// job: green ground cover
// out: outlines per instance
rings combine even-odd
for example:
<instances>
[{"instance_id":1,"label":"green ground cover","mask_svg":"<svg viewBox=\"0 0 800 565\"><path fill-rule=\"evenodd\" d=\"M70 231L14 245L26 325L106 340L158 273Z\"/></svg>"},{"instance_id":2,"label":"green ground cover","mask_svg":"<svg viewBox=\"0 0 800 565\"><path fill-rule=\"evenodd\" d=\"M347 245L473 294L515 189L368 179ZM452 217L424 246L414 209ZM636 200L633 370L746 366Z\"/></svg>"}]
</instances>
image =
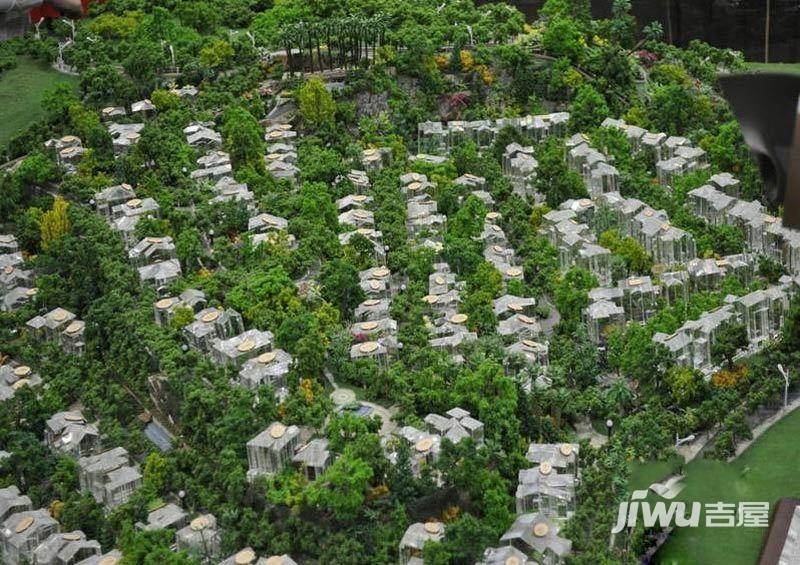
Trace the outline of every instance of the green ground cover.
<instances>
[{"instance_id":1,"label":"green ground cover","mask_svg":"<svg viewBox=\"0 0 800 565\"><path fill-rule=\"evenodd\" d=\"M685 501L716 502L769 502L771 513L779 498L800 496L800 476L797 472L797 465L800 460L800 444L796 440L800 432L800 411L796 411L773 426L736 460L730 464L718 461L696 460L687 466L686 488L678 498ZM658 554L658 563L665 565L751 565L756 562L767 530L759 528L707 528L706 527L678 529Z\"/></svg>"},{"instance_id":2,"label":"green ground cover","mask_svg":"<svg viewBox=\"0 0 800 565\"><path fill-rule=\"evenodd\" d=\"M776 72L785 73L800 74L800 63L762 63L750 62L746 64L748 69L755 72Z\"/></svg>"},{"instance_id":3,"label":"green ground cover","mask_svg":"<svg viewBox=\"0 0 800 565\"><path fill-rule=\"evenodd\" d=\"M0 75L0 146L4 145L19 131L38 119L42 115L41 100L43 93L62 81L77 87L77 78L60 73L43 63L27 58L22 58L16 67Z\"/></svg>"}]
</instances>

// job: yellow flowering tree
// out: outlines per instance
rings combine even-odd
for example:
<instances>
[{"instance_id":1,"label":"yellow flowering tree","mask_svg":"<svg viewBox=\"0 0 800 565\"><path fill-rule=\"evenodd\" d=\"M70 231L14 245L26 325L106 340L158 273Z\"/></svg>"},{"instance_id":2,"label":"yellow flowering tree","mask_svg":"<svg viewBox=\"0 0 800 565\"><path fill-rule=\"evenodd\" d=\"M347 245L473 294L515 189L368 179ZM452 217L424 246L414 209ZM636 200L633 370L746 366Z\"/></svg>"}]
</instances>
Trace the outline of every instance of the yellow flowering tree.
<instances>
[{"instance_id":1,"label":"yellow flowering tree","mask_svg":"<svg viewBox=\"0 0 800 565\"><path fill-rule=\"evenodd\" d=\"M48 249L51 243L68 233L70 229L70 222L67 214L68 206L68 202L58 195L54 201L52 209L43 214L40 226L41 243L44 250Z\"/></svg>"}]
</instances>

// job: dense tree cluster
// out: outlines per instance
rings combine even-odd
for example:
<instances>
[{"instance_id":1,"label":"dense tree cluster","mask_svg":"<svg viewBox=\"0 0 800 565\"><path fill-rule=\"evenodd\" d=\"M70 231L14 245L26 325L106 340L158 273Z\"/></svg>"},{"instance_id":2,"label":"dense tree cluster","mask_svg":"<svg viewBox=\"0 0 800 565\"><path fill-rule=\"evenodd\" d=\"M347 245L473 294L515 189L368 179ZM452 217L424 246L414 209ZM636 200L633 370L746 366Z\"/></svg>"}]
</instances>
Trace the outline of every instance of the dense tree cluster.
<instances>
[{"instance_id":1,"label":"dense tree cluster","mask_svg":"<svg viewBox=\"0 0 800 565\"><path fill-rule=\"evenodd\" d=\"M800 303L793 303L780 341L743 363L734 356L745 343L741 325L724 329L711 352L723 369L710 380L675 364L652 338L723 304L727 295L742 295L781 277L781 267L766 260L751 287L731 277L719 288L665 304L646 322L612 332L601 350L590 339L582 316L597 278L579 267L561 271L558 251L540 232L544 215L566 200L587 197L586 182L565 163L564 139L554 136L536 146L538 204L516 193L501 167L504 147L520 138L508 128L481 152L472 140L456 144L444 165L407 159L416 149L417 124L430 119L497 119L556 109L570 111L569 133L583 132L621 171L621 192L667 212L673 223L694 235L701 257L719 257L744 250L741 230L703 223L684 209L686 193L706 181L709 172L684 176L669 193L655 183L652 164L632 155L625 135L600 125L607 116L690 139L708 152L712 172L729 171L742 180L742 197L758 198L763 187L730 110L714 90L716 69L741 67L740 57L698 42L683 50L662 42L653 25L639 34L627 1L615 1L612 20L591 20L588 0L548 0L532 24L504 3L413 1L110 0L94 4L63 57L79 74L79 92L61 87L45 96L42 117L3 147L3 156L19 162L0 175L0 232L13 232L36 278L37 296L19 310L0 314L1 355L35 366L48 386L23 390L0 406L0 448L14 455L0 466L0 487L15 483L39 505L51 508L65 529L80 529L107 548L119 547L129 563L190 563L188 555L170 552L171 536L133 528L154 504L180 491L187 512L212 512L219 521L226 555L248 545L265 554L289 553L319 563L395 563L398 543L409 523L436 517L448 522L444 541L425 550L429 563L474 563L514 520L514 490L528 443L576 441L576 423L616 421L611 440L600 449L581 442L580 505L563 530L574 543L574 563L634 562L642 531L608 542L618 500L628 495L630 462L672 456L675 433L719 432L714 454L725 458L748 433L745 414L779 400L783 385L775 363L796 366L800 349ZM181 331L193 318L186 308L162 328L152 320L157 291L140 283L119 234L91 209L90 201L98 191L123 182L160 204L160 216L139 221L135 237L172 236L184 275L167 289L172 296L192 287L204 291L210 305L237 309L248 328L269 330L294 359L285 400L275 402L273 391L232 386L233 371L184 346ZM352 311L365 299L358 272L378 265L372 243L362 235L341 244L336 200L356 192L346 173L359 167L363 149L381 147L390 154L383 169L370 172L372 211L387 251L386 264L402 283L389 309L404 347L388 363L350 359ZM124 446L142 466L144 483L129 502L109 513L78 489L75 461L52 453L41 443L46 418L77 405L100 423L107 444ZM390 464L381 446L380 421L334 413L330 380L356 391L360 399L392 407L397 425L419 425L426 414L461 406L486 425L486 445L444 441L438 462L414 478L407 445ZM210 123L220 133L237 181L248 185L260 210L289 220L285 235L256 247L247 228L251 214L243 202L209 203L213 189L190 178L200 152L188 144L183 130L192 122ZM313 481L292 469L248 483L245 443L274 420L309 427L326 436L337 460ZM459 307L479 339L463 347L463 364L428 344L432 328L423 299L435 264L444 259L464 286ZM545 373L506 353L492 302L505 293L537 299L537 317L550 323L550 365ZM441 253L409 245L400 175L412 171L428 175L439 212L446 216ZM508 282L486 258L480 236L488 207L454 179L465 173L482 176L525 277ZM287 102L296 109L298 183L275 179L265 168L264 122ZM75 357L20 330L31 317L56 307L68 308L86 322L86 355ZM652 273L653 260L639 243L621 233L608 212L598 208L593 229L614 256L614 279ZM148 97L155 106L134 149L117 157L100 111ZM152 379L159 380L174 416L175 449L161 454L145 436L142 413L157 409L151 398ZM0 52L0 72L12 65L9 53L52 59L68 32L55 22L41 28L42 40L10 41ZM79 136L87 150L75 172L67 175L43 142L67 134ZM330 89L318 71L342 67L344 86ZM180 98L171 89L197 85L197 99Z\"/></svg>"}]
</instances>

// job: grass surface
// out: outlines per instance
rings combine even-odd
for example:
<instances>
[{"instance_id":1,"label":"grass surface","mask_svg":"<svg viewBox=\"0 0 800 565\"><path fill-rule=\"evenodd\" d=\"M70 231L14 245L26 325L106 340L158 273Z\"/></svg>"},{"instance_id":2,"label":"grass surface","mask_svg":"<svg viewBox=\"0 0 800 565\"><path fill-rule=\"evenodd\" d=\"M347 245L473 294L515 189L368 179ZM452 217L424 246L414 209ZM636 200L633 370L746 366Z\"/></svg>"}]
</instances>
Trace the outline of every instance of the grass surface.
<instances>
[{"instance_id":1,"label":"grass surface","mask_svg":"<svg viewBox=\"0 0 800 565\"><path fill-rule=\"evenodd\" d=\"M800 74L800 63L764 63L748 62L746 65L748 70L755 72L774 72L796 74Z\"/></svg>"},{"instance_id":2,"label":"grass surface","mask_svg":"<svg viewBox=\"0 0 800 565\"><path fill-rule=\"evenodd\" d=\"M77 87L77 77L62 74L44 64L28 58L21 58L16 67L0 75L0 146L4 145L18 132L42 116L41 101L44 92L59 83L64 82Z\"/></svg>"},{"instance_id":3,"label":"grass surface","mask_svg":"<svg viewBox=\"0 0 800 565\"><path fill-rule=\"evenodd\" d=\"M730 464L718 461L696 460L687 466L686 488L678 498L685 501L716 502L769 502L771 514L779 498L800 496L800 475L797 471L800 460L800 410L797 410L769 429L736 460ZM663 565L751 565L757 562L760 550L767 532L767 528L702 528L703 517L701 515L701 527L677 529L657 556L657 562Z\"/></svg>"}]
</instances>

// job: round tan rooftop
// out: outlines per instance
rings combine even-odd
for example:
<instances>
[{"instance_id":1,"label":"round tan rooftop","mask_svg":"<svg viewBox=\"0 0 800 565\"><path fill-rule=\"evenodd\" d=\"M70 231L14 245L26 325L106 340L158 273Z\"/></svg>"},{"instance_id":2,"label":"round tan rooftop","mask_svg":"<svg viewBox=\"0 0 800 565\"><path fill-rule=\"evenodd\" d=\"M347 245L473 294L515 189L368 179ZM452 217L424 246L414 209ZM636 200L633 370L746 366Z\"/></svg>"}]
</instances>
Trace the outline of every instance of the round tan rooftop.
<instances>
[{"instance_id":1,"label":"round tan rooftop","mask_svg":"<svg viewBox=\"0 0 800 565\"><path fill-rule=\"evenodd\" d=\"M538 345L536 341L526 339L522 340L522 344L526 347L531 349L535 349Z\"/></svg>"},{"instance_id":2,"label":"round tan rooftop","mask_svg":"<svg viewBox=\"0 0 800 565\"><path fill-rule=\"evenodd\" d=\"M528 316L523 315L519 314L518 317L519 321L527 325L531 325L535 323L535 319Z\"/></svg>"},{"instance_id":3,"label":"round tan rooftop","mask_svg":"<svg viewBox=\"0 0 800 565\"><path fill-rule=\"evenodd\" d=\"M570 456L573 452L573 445L568 443L565 443L561 445L559 449L560 453L564 456Z\"/></svg>"},{"instance_id":4,"label":"round tan rooftop","mask_svg":"<svg viewBox=\"0 0 800 565\"><path fill-rule=\"evenodd\" d=\"M283 556L279 555L273 555L266 559L265 562L266 565L281 565L285 562Z\"/></svg>"},{"instance_id":5,"label":"round tan rooftop","mask_svg":"<svg viewBox=\"0 0 800 565\"><path fill-rule=\"evenodd\" d=\"M159 300L158 300L155 305L157 309L163 310L169 308L172 304L172 299L168 298L164 298Z\"/></svg>"},{"instance_id":6,"label":"round tan rooftop","mask_svg":"<svg viewBox=\"0 0 800 565\"><path fill-rule=\"evenodd\" d=\"M378 343L374 342L367 342L360 344L359 349L360 353L372 353L378 349Z\"/></svg>"},{"instance_id":7,"label":"round tan rooftop","mask_svg":"<svg viewBox=\"0 0 800 565\"><path fill-rule=\"evenodd\" d=\"M35 518L32 516L25 516L17 525L15 529L15 533L21 533L28 529L34 522Z\"/></svg>"},{"instance_id":8,"label":"round tan rooftop","mask_svg":"<svg viewBox=\"0 0 800 565\"><path fill-rule=\"evenodd\" d=\"M380 282L376 280L370 280L369 283L369 287L373 290L379 290L382 286Z\"/></svg>"},{"instance_id":9,"label":"round tan rooftop","mask_svg":"<svg viewBox=\"0 0 800 565\"><path fill-rule=\"evenodd\" d=\"M37 294L38 292L38 288L34 287L35 288L31 288L26 291L26 295L31 296L33 296Z\"/></svg>"},{"instance_id":10,"label":"round tan rooftop","mask_svg":"<svg viewBox=\"0 0 800 565\"><path fill-rule=\"evenodd\" d=\"M67 317L67 313L65 310L59 309L53 313L53 319L58 322L64 321Z\"/></svg>"},{"instance_id":11,"label":"round tan rooftop","mask_svg":"<svg viewBox=\"0 0 800 565\"><path fill-rule=\"evenodd\" d=\"M218 319L220 313L217 309L212 311L208 312L201 317L201 321L205 323L209 323L213 322Z\"/></svg>"},{"instance_id":12,"label":"round tan rooftop","mask_svg":"<svg viewBox=\"0 0 800 565\"><path fill-rule=\"evenodd\" d=\"M372 274L374 277L381 278L388 276L390 274L390 270L388 268L384 267L381 267L374 269Z\"/></svg>"},{"instance_id":13,"label":"round tan rooftop","mask_svg":"<svg viewBox=\"0 0 800 565\"><path fill-rule=\"evenodd\" d=\"M380 303L380 300L378 299L369 299L363 302L363 304L366 306L374 306Z\"/></svg>"},{"instance_id":14,"label":"round tan rooftop","mask_svg":"<svg viewBox=\"0 0 800 565\"><path fill-rule=\"evenodd\" d=\"M430 450L433 445L433 438L427 437L418 441L415 445L416 451L421 452L426 452Z\"/></svg>"},{"instance_id":15,"label":"round tan rooftop","mask_svg":"<svg viewBox=\"0 0 800 565\"><path fill-rule=\"evenodd\" d=\"M252 350L256 346L255 341L249 338L245 338L241 343L239 343L236 348L238 352L247 352Z\"/></svg>"},{"instance_id":16,"label":"round tan rooftop","mask_svg":"<svg viewBox=\"0 0 800 565\"><path fill-rule=\"evenodd\" d=\"M76 541L81 539L81 535L79 533L75 532L69 532L71 533L66 533L62 535L62 539L69 541Z\"/></svg>"},{"instance_id":17,"label":"round tan rooftop","mask_svg":"<svg viewBox=\"0 0 800 565\"><path fill-rule=\"evenodd\" d=\"M504 565L520 565L520 561L518 557L514 556L510 556L505 560Z\"/></svg>"},{"instance_id":18,"label":"round tan rooftop","mask_svg":"<svg viewBox=\"0 0 800 565\"><path fill-rule=\"evenodd\" d=\"M83 416L77 413L68 413L63 417L67 421L76 422L80 422L84 420Z\"/></svg>"},{"instance_id":19,"label":"round tan rooftop","mask_svg":"<svg viewBox=\"0 0 800 565\"><path fill-rule=\"evenodd\" d=\"M522 311L524 307L520 304L515 302L510 302L507 306L509 310L516 312Z\"/></svg>"},{"instance_id":20,"label":"round tan rooftop","mask_svg":"<svg viewBox=\"0 0 800 565\"><path fill-rule=\"evenodd\" d=\"M533 535L540 538L548 535L550 529L548 524L543 522L538 522L533 527Z\"/></svg>"},{"instance_id":21,"label":"round tan rooftop","mask_svg":"<svg viewBox=\"0 0 800 565\"><path fill-rule=\"evenodd\" d=\"M273 351L269 351L264 353L257 357L257 362L264 364L268 364L274 361L277 356L277 352Z\"/></svg>"},{"instance_id":22,"label":"round tan rooftop","mask_svg":"<svg viewBox=\"0 0 800 565\"><path fill-rule=\"evenodd\" d=\"M126 203L128 207L135 208L139 207L142 203L141 199L135 198L130 200Z\"/></svg>"},{"instance_id":23,"label":"round tan rooftop","mask_svg":"<svg viewBox=\"0 0 800 565\"><path fill-rule=\"evenodd\" d=\"M200 516L190 521L190 528L194 531L200 531L204 529L210 525L210 521L207 516Z\"/></svg>"},{"instance_id":24,"label":"round tan rooftop","mask_svg":"<svg viewBox=\"0 0 800 565\"><path fill-rule=\"evenodd\" d=\"M28 378L22 378L18 380L12 385L12 389L17 390L21 389L24 386L28 386L30 382Z\"/></svg>"},{"instance_id":25,"label":"round tan rooftop","mask_svg":"<svg viewBox=\"0 0 800 565\"><path fill-rule=\"evenodd\" d=\"M29 366L25 365L20 365L13 370L14 375L18 377L23 377L28 375L31 373L31 369Z\"/></svg>"},{"instance_id":26,"label":"round tan rooftop","mask_svg":"<svg viewBox=\"0 0 800 565\"><path fill-rule=\"evenodd\" d=\"M549 461L545 461L540 464L539 469L540 474L545 475L549 475L552 471L552 465Z\"/></svg>"},{"instance_id":27,"label":"round tan rooftop","mask_svg":"<svg viewBox=\"0 0 800 565\"><path fill-rule=\"evenodd\" d=\"M366 331L370 331L375 329L378 327L378 323L374 321L369 321L361 323L360 328L361 329Z\"/></svg>"},{"instance_id":28,"label":"round tan rooftop","mask_svg":"<svg viewBox=\"0 0 800 565\"><path fill-rule=\"evenodd\" d=\"M436 278L435 276L435 283L439 285L442 285L446 283L446 279L445 278L441 276L437 276Z\"/></svg>"},{"instance_id":29,"label":"round tan rooftop","mask_svg":"<svg viewBox=\"0 0 800 565\"><path fill-rule=\"evenodd\" d=\"M426 295L421 299L425 302L429 304L433 304L437 302L438 300L438 296L436 295Z\"/></svg>"},{"instance_id":30,"label":"round tan rooftop","mask_svg":"<svg viewBox=\"0 0 800 565\"><path fill-rule=\"evenodd\" d=\"M115 565L119 562L119 558L115 556L111 555L110 555L101 559L98 563L98 565Z\"/></svg>"},{"instance_id":31,"label":"round tan rooftop","mask_svg":"<svg viewBox=\"0 0 800 565\"><path fill-rule=\"evenodd\" d=\"M81 322L77 321L73 321L66 329L66 333L70 334L74 334L79 332L81 330L83 326Z\"/></svg>"},{"instance_id":32,"label":"round tan rooftop","mask_svg":"<svg viewBox=\"0 0 800 565\"><path fill-rule=\"evenodd\" d=\"M506 274L509 276L515 277L523 275L522 274L522 269L518 267L512 267L508 269L507 268Z\"/></svg>"},{"instance_id":33,"label":"round tan rooftop","mask_svg":"<svg viewBox=\"0 0 800 565\"><path fill-rule=\"evenodd\" d=\"M424 528L427 533L432 534L437 534L441 532L441 524L433 521L429 521L424 524Z\"/></svg>"},{"instance_id":34,"label":"round tan rooftop","mask_svg":"<svg viewBox=\"0 0 800 565\"><path fill-rule=\"evenodd\" d=\"M252 563L255 559L255 552L251 549L244 549L235 555L234 560L235 565L248 565Z\"/></svg>"},{"instance_id":35,"label":"round tan rooftop","mask_svg":"<svg viewBox=\"0 0 800 565\"><path fill-rule=\"evenodd\" d=\"M269 434L273 439L277 439L282 437L286 431L286 427L280 423L276 423L270 428Z\"/></svg>"},{"instance_id":36,"label":"round tan rooftop","mask_svg":"<svg viewBox=\"0 0 800 565\"><path fill-rule=\"evenodd\" d=\"M450 321L455 324L461 324L465 323L468 319L468 315L460 313L453 315L450 319Z\"/></svg>"}]
</instances>

